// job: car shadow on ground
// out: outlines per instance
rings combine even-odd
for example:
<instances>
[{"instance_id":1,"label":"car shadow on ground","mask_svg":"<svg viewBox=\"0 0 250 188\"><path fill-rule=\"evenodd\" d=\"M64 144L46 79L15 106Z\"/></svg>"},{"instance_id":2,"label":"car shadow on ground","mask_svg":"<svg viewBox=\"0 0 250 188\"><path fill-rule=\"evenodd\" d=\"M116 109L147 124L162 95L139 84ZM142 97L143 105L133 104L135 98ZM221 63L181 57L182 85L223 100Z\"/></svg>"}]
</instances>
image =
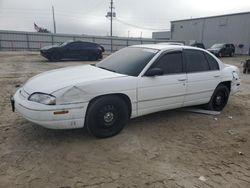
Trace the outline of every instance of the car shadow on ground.
<instances>
[{"instance_id":1,"label":"car shadow on ground","mask_svg":"<svg viewBox=\"0 0 250 188\"><path fill-rule=\"evenodd\" d=\"M56 63L71 62L87 62L92 64L93 61L93 63L101 61L103 59L95 60L81 59L65 59L57 61L51 61L44 58L45 59L43 59L40 61L38 62L47 63Z\"/></svg>"},{"instance_id":2,"label":"car shadow on ground","mask_svg":"<svg viewBox=\"0 0 250 188\"><path fill-rule=\"evenodd\" d=\"M116 139L120 137L128 137L125 139L129 139L129 137L135 135L140 132L141 129L144 129L144 131L149 132L154 130L160 128L164 127L165 131L168 131L174 127L172 126L176 126L176 121L181 117L185 119L191 114L187 112L182 112L178 110L169 110L167 111L159 112L140 117L133 119L131 119L122 131L122 132L115 136L110 138L102 139L97 138L89 134L86 128L75 129L63 130L56 130L44 128L40 126L30 122L20 117L21 123L20 121L21 126L18 129L18 135L24 138L20 138L21 140L24 139L33 140L37 142L47 142L49 143L54 142L61 143L71 141L80 141L86 142L96 140ZM182 127L181 123L180 124Z\"/></svg>"}]
</instances>

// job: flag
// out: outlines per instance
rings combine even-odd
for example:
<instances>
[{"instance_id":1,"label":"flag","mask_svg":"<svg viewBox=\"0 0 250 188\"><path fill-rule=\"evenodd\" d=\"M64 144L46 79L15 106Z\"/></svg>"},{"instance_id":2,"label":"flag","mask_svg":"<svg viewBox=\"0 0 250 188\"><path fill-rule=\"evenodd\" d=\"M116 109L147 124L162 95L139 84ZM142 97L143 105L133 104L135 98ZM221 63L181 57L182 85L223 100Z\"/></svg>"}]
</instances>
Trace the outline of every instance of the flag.
<instances>
[{"instance_id":1,"label":"flag","mask_svg":"<svg viewBox=\"0 0 250 188\"><path fill-rule=\"evenodd\" d=\"M34 28L37 32L44 33L50 33L50 31L45 28L40 27L37 25L36 24L34 21Z\"/></svg>"},{"instance_id":2,"label":"flag","mask_svg":"<svg viewBox=\"0 0 250 188\"><path fill-rule=\"evenodd\" d=\"M41 28L36 25L36 23L34 23L34 29L38 32L39 32Z\"/></svg>"}]
</instances>

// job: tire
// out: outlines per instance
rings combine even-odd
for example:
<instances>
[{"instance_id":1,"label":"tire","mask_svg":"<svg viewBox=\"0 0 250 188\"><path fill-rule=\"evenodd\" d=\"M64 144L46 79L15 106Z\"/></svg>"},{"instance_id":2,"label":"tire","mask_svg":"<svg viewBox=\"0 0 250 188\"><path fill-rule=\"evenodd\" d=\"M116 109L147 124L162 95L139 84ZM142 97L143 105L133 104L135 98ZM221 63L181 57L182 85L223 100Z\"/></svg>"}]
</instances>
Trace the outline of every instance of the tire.
<instances>
[{"instance_id":1,"label":"tire","mask_svg":"<svg viewBox=\"0 0 250 188\"><path fill-rule=\"evenodd\" d=\"M230 57L234 57L234 52L231 52L230 55Z\"/></svg>"},{"instance_id":2,"label":"tire","mask_svg":"<svg viewBox=\"0 0 250 188\"><path fill-rule=\"evenodd\" d=\"M52 61L56 62L61 60L61 55L59 53L53 52L55 53L52 53L49 59L51 61Z\"/></svg>"},{"instance_id":3,"label":"tire","mask_svg":"<svg viewBox=\"0 0 250 188\"><path fill-rule=\"evenodd\" d=\"M94 53L90 53L88 56L88 60L90 61L94 61L98 60L98 58L96 54Z\"/></svg>"},{"instance_id":4,"label":"tire","mask_svg":"<svg viewBox=\"0 0 250 188\"><path fill-rule=\"evenodd\" d=\"M246 74L247 70L246 72L246 68L243 69L243 74Z\"/></svg>"},{"instance_id":5,"label":"tire","mask_svg":"<svg viewBox=\"0 0 250 188\"><path fill-rule=\"evenodd\" d=\"M228 88L224 85L220 84L215 90L211 98L209 103L206 106L207 109L217 111L222 111L226 105L227 104L230 92Z\"/></svg>"},{"instance_id":6,"label":"tire","mask_svg":"<svg viewBox=\"0 0 250 188\"><path fill-rule=\"evenodd\" d=\"M85 125L90 134L91 134L96 137L100 138L104 138L111 137L118 134L124 127L128 121L129 117L129 113L127 103L119 97L110 95L111 96L106 96L99 98L98 98L92 102L88 108L87 112Z\"/></svg>"}]
</instances>

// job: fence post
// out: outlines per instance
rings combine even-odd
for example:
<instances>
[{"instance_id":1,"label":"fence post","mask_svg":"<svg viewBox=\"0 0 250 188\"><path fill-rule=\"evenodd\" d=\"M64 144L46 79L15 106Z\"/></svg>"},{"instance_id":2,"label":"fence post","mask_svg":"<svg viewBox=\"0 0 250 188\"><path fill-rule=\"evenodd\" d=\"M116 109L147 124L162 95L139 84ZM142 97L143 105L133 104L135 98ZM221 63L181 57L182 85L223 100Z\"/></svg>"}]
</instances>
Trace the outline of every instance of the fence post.
<instances>
[{"instance_id":1,"label":"fence post","mask_svg":"<svg viewBox=\"0 0 250 188\"><path fill-rule=\"evenodd\" d=\"M14 50L14 48L13 41L11 41L11 48L13 52Z\"/></svg>"},{"instance_id":2,"label":"fence post","mask_svg":"<svg viewBox=\"0 0 250 188\"><path fill-rule=\"evenodd\" d=\"M30 50L29 39L29 37L27 33L26 34L27 49L29 51Z\"/></svg>"},{"instance_id":3,"label":"fence post","mask_svg":"<svg viewBox=\"0 0 250 188\"><path fill-rule=\"evenodd\" d=\"M54 44L54 37L52 33L51 35L51 42L53 46Z\"/></svg>"},{"instance_id":4,"label":"fence post","mask_svg":"<svg viewBox=\"0 0 250 188\"><path fill-rule=\"evenodd\" d=\"M127 37L126 44L128 48L128 46L129 42Z\"/></svg>"}]
</instances>

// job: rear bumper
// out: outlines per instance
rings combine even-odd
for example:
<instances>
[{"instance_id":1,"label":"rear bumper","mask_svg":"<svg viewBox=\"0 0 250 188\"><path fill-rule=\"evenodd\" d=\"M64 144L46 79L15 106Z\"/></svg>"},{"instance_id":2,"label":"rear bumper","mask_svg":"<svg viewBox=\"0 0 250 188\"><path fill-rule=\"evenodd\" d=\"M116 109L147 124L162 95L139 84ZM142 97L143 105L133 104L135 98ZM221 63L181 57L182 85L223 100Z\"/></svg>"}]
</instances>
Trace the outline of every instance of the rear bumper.
<instances>
[{"instance_id":1,"label":"rear bumper","mask_svg":"<svg viewBox=\"0 0 250 188\"><path fill-rule=\"evenodd\" d=\"M231 90L230 94L233 95L240 91L241 80L240 79L236 81L233 81L231 84Z\"/></svg>"},{"instance_id":2,"label":"rear bumper","mask_svg":"<svg viewBox=\"0 0 250 188\"><path fill-rule=\"evenodd\" d=\"M75 104L63 105L54 105L52 106L48 105L44 105L37 103L29 101L26 99L21 98L19 94L20 88L16 93L13 98L14 104L14 109L26 119L32 122L40 125L46 128L53 129L67 129L82 128L84 125L85 115L88 103ZM55 112L66 112L68 113L59 114L55 114Z\"/></svg>"}]
</instances>

